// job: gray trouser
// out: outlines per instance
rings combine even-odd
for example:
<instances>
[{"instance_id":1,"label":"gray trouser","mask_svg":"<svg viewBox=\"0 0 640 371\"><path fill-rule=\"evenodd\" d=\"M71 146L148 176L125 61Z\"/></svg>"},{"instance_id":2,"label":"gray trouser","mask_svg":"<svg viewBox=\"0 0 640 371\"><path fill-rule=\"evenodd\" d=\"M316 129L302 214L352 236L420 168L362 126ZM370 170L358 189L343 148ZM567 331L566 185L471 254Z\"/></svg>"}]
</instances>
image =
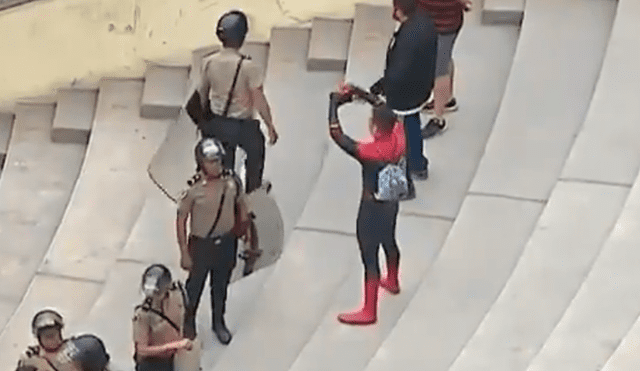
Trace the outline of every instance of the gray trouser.
<instances>
[{"instance_id":1,"label":"gray trouser","mask_svg":"<svg viewBox=\"0 0 640 371\"><path fill-rule=\"evenodd\" d=\"M451 73L452 65L452 53L454 44L459 32L457 31L453 31L455 32L438 34L437 41L436 71L435 78L448 75Z\"/></svg>"}]
</instances>

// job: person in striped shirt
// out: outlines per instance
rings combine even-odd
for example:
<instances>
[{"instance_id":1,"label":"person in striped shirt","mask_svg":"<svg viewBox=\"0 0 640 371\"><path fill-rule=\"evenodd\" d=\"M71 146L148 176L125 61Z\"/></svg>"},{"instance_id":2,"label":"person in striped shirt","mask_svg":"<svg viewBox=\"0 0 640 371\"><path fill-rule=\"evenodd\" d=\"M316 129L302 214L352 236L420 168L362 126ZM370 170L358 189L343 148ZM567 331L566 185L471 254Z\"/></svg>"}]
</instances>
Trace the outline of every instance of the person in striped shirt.
<instances>
[{"instance_id":1,"label":"person in striped shirt","mask_svg":"<svg viewBox=\"0 0 640 371\"><path fill-rule=\"evenodd\" d=\"M470 10L472 4L470 0L417 0L418 7L425 10L433 20L438 33L435 82L433 93L433 99L429 101L425 107L426 111L434 114L422 131L424 139L443 133L447 128L446 121L443 117L444 112L457 110L457 103L453 95L453 88L454 66L452 56L452 52L455 41L463 23L463 13Z\"/></svg>"}]
</instances>

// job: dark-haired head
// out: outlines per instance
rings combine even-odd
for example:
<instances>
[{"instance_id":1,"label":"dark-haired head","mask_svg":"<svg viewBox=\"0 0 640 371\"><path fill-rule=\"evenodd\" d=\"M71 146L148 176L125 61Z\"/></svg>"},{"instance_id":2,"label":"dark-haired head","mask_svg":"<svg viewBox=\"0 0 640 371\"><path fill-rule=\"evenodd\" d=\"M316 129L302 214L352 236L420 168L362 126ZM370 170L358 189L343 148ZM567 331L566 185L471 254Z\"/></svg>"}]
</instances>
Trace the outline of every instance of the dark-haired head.
<instances>
[{"instance_id":1,"label":"dark-haired head","mask_svg":"<svg viewBox=\"0 0 640 371\"><path fill-rule=\"evenodd\" d=\"M380 105L376 106L372 109L372 123L379 131L386 132L391 132L393 129L397 120L397 115L385 104Z\"/></svg>"}]
</instances>

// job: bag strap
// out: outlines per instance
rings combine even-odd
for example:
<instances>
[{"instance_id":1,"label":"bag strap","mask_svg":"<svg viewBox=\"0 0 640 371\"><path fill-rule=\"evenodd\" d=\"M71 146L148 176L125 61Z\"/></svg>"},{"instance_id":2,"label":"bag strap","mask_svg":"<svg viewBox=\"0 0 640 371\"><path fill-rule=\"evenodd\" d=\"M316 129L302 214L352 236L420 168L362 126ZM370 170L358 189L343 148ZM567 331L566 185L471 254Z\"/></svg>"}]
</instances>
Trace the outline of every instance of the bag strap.
<instances>
[{"instance_id":1,"label":"bag strap","mask_svg":"<svg viewBox=\"0 0 640 371\"><path fill-rule=\"evenodd\" d=\"M143 304L135 308L137 309L141 309L145 311L151 312L159 316L166 321L179 333L180 333L180 328L169 318L163 313L155 309L154 309L147 305Z\"/></svg>"},{"instance_id":2,"label":"bag strap","mask_svg":"<svg viewBox=\"0 0 640 371\"><path fill-rule=\"evenodd\" d=\"M233 94L237 81L242 63L246 56L242 55L241 54L241 58L238 64L235 73L231 88L229 92L226 104L223 112L223 116L226 117L228 113L228 111L230 107L231 101Z\"/></svg>"},{"instance_id":3,"label":"bag strap","mask_svg":"<svg viewBox=\"0 0 640 371\"><path fill-rule=\"evenodd\" d=\"M54 371L59 371L59 369L54 365L52 361L51 361L47 358L46 357L42 357Z\"/></svg>"},{"instance_id":4,"label":"bag strap","mask_svg":"<svg viewBox=\"0 0 640 371\"><path fill-rule=\"evenodd\" d=\"M223 205L224 207L224 203L226 192L226 186L227 184L225 180L219 207L218 208L217 214L213 224L209 232L206 237L209 238L211 237L218 223L221 216Z\"/></svg>"}]
</instances>

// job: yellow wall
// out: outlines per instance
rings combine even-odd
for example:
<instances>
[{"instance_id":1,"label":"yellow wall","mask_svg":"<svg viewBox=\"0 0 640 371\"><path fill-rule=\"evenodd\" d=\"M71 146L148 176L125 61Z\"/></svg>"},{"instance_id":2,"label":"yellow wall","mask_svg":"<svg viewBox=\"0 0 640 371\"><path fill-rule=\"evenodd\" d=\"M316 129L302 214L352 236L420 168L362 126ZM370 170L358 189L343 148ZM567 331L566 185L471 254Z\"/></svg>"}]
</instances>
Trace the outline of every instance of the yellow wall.
<instances>
[{"instance_id":1,"label":"yellow wall","mask_svg":"<svg viewBox=\"0 0 640 371\"><path fill-rule=\"evenodd\" d=\"M272 26L303 24L314 16L353 17L355 2L391 5L392 0L42 0L0 13L0 105L22 97L51 94L57 88L68 84L75 79L92 83L103 77L142 77L146 60L168 60L178 62L189 62L191 50L215 43L214 26L220 14L231 8L241 8L250 16L249 40L268 40Z\"/></svg>"}]
</instances>

